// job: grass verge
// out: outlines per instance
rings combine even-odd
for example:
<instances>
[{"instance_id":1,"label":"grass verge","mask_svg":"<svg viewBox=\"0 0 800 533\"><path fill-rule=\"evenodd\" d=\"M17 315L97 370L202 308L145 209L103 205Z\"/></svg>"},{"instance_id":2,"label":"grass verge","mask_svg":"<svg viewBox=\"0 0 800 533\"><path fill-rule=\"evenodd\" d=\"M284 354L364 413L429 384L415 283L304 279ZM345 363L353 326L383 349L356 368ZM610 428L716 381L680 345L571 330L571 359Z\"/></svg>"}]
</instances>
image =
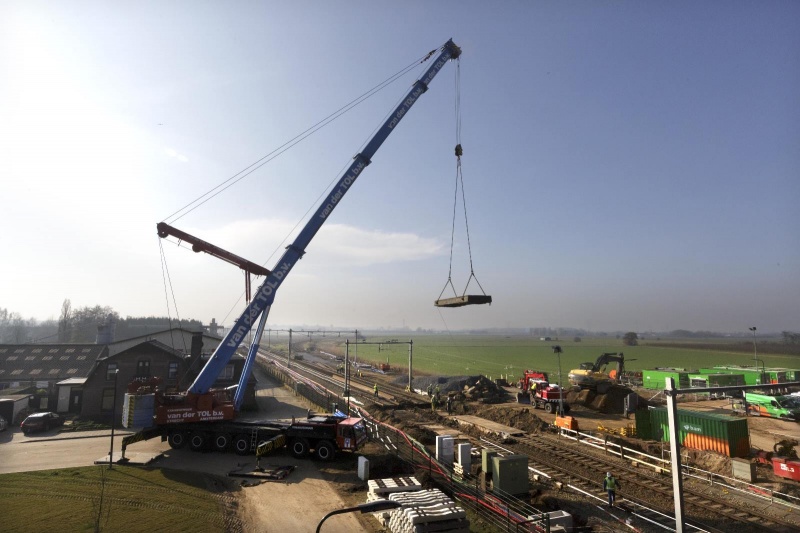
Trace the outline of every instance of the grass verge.
<instances>
[{"instance_id":1,"label":"grass verge","mask_svg":"<svg viewBox=\"0 0 800 533\"><path fill-rule=\"evenodd\" d=\"M233 505L228 505L227 490L220 490L221 484L207 475L180 471L119 466L109 469L107 465L0 475L0 499L3 503L2 531L7 532L119 531L130 532L148 532L168 530L172 532L220 532L241 530Z\"/></svg>"}]
</instances>

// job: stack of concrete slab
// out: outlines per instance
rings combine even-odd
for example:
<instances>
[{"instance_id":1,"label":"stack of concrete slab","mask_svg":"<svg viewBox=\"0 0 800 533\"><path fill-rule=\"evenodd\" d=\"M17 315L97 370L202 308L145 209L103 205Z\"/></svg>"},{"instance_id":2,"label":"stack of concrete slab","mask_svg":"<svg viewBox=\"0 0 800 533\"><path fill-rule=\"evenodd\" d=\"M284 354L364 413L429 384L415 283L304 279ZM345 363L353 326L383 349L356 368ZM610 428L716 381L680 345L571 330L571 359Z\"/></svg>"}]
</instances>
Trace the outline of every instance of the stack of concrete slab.
<instances>
[{"instance_id":1,"label":"stack of concrete slab","mask_svg":"<svg viewBox=\"0 0 800 533\"><path fill-rule=\"evenodd\" d=\"M416 478L412 477L393 478L370 480L368 484L369 489L367 502L386 499L398 502L403 507L390 511L375 513L376 518L393 533L435 533L442 532L469 533L469 522L463 509L457 507L455 502L438 489L422 490L422 486Z\"/></svg>"},{"instance_id":2,"label":"stack of concrete slab","mask_svg":"<svg viewBox=\"0 0 800 533\"><path fill-rule=\"evenodd\" d=\"M422 484L414 477L401 477L397 478L377 479L368 481L368 488L367 503L379 500L386 500L390 494L402 492L417 491L422 490ZM393 511L381 511L372 515L385 527L387 526Z\"/></svg>"},{"instance_id":3,"label":"stack of concrete slab","mask_svg":"<svg viewBox=\"0 0 800 533\"><path fill-rule=\"evenodd\" d=\"M368 480L368 502L378 499L386 499L389 494L399 492L418 491L422 489L422 484L414 477L404 477Z\"/></svg>"},{"instance_id":4,"label":"stack of concrete slab","mask_svg":"<svg viewBox=\"0 0 800 533\"><path fill-rule=\"evenodd\" d=\"M388 529L393 533L430 533L439 532L470 533L469 521L464 510L456 506L455 502L438 489L422 491L395 493L389 495L389 499L399 503L404 506L392 512L388 524Z\"/></svg>"}]
</instances>

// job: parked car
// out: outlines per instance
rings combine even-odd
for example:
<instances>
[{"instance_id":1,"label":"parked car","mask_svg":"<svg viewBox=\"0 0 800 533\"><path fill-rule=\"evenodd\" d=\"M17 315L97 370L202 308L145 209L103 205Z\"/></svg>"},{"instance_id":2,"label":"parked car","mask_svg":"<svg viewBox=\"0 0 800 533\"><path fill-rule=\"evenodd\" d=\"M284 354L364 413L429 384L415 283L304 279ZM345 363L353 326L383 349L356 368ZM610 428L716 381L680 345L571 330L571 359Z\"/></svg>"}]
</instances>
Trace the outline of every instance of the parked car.
<instances>
[{"instance_id":1,"label":"parked car","mask_svg":"<svg viewBox=\"0 0 800 533\"><path fill-rule=\"evenodd\" d=\"M4 417L0 416L0 431L3 431L7 429L8 425L8 424Z\"/></svg>"},{"instance_id":2,"label":"parked car","mask_svg":"<svg viewBox=\"0 0 800 533\"><path fill-rule=\"evenodd\" d=\"M20 427L25 435L38 431L47 431L52 428L62 426L64 422L64 418L62 415L52 412L40 412L29 415L22 423Z\"/></svg>"}]
</instances>

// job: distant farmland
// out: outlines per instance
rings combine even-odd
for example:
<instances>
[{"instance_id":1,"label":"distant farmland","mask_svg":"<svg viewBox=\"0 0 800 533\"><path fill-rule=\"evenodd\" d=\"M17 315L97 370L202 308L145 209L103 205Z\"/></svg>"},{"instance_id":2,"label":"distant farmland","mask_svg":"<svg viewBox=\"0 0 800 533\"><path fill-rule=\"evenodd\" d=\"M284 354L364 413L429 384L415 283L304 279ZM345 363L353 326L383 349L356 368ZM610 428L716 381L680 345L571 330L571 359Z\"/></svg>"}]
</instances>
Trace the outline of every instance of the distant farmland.
<instances>
[{"instance_id":1,"label":"distant farmland","mask_svg":"<svg viewBox=\"0 0 800 533\"><path fill-rule=\"evenodd\" d=\"M581 342L570 340L541 341L529 336L422 335L398 340L407 344L350 344L350 358L377 363L388 363L393 367L408 368L408 340L413 341L413 368L415 372L444 375L468 375L481 374L495 378L503 376L518 377L523 369L535 369L548 372L555 377L558 373L558 359L551 347L557 344L561 346L561 371L564 382L570 369L577 368L581 362L594 362L603 352L624 352L627 370L637 370L660 367L671 367L692 369L723 364L753 365L753 352L743 352L741 338L726 344L718 339L706 344L693 339L684 346L672 340L667 344L650 342L637 346L624 346L621 339L604 337L596 338L583 338ZM787 353L758 354L758 358L767 367L800 368L800 356ZM319 339L312 342L321 350L344 355L345 347L343 339L332 340ZM367 337L368 343L383 340Z\"/></svg>"}]
</instances>

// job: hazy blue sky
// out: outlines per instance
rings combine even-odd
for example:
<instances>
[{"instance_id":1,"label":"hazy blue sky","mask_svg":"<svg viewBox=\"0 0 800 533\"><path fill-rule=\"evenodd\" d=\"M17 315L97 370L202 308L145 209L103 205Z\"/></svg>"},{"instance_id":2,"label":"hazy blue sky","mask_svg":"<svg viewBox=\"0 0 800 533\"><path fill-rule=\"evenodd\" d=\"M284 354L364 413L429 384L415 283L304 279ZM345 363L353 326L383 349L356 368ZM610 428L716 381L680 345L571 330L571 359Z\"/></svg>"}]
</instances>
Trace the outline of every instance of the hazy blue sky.
<instances>
[{"instance_id":1,"label":"hazy blue sky","mask_svg":"<svg viewBox=\"0 0 800 533\"><path fill-rule=\"evenodd\" d=\"M450 38L463 48L460 69L462 163L475 274L494 304L441 311L432 305L447 281L456 165L455 63L448 64L382 148L278 292L269 324L429 328L571 326L596 330L703 329L734 332L800 330L800 3L795 1L439 2L306 1L286 2L4 1L0 3L0 195L4 228L0 241L0 306L38 320L56 318L65 297L76 307L108 304L123 316L166 315L168 311L155 224ZM283 239L328 188L421 72L420 68L173 224L271 269L281 253ZM243 277L237 268L162 241L180 316L229 323L243 310ZM458 216L453 279L461 293L469 274L462 216Z\"/></svg>"}]
</instances>

